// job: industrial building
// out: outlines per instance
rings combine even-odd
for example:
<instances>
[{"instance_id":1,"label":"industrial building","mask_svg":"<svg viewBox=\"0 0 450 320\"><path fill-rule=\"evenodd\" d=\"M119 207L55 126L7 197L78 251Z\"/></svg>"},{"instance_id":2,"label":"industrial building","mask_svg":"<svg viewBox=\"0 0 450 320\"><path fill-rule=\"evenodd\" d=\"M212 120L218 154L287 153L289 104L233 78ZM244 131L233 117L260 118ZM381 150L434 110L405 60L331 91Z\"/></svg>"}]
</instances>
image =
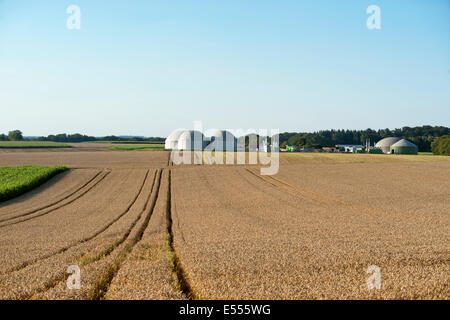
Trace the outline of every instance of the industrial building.
<instances>
[{"instance_id":1,"label":"industrial building","mask_svg":"<svg viewBox=\"0 0 450 320\"><path fill-rule=\"evenodd\" d=\"M208 148L211 148L215 150L232 151L236 151L237 149L237 140L234 135L227 131L223 130L218 130L212 134L210 138L210 143L208 144Z\"/></svg>"},{"instance_id":2,"label":"industrial building","mask_svg":"<svg viewBox=\"0 0 450 320\"><path fill-rule=\"evenodd\" d=\"M381 140L376 143L375 148L381 149L383 153L388 154L418 154L418 147L413 143L407 140L396 137L388 137Z\"/></svg>"},{"instance_id":3,"label":"industrial building","mask_svg":"<svg viewBox=\"0 0 450 320\"><path fill-rule=\"evenodd\" d=\"M185 131L183 130L177 130L173 132L166 138L165 143L165 149L170 149L177 150L178 148L178 142L180 135Z\"/></svg>"},{"instance_id":4,"label":"industrial building","mask_svg":"<svg viewBox=\"0 0 450 320\"><path fill-rule=\"evenodd\" d=\"M181 150L195 150L200 151L204 149L206 144L205 138L203 134L199 131L191 130L187 130L183 132L179 136L176 149Z\"/></svg>"},{"instance_id":5,"label":"industrial building","mask_svg":"<svg viewBox=\"0 0 450 320\"><path fill-rule=\"evenodd\" d=\"M239 138L239 141L231 132L224 130L217 130L209 137L204 136L200 131L188 130L176 130L169 135L165 141L165 149L176 150L210 150L233 151L238 151L238 145L247 151L264 152L279 151L278 141L275 141L273 145L269 145L267 138L260 139L260 145L246 145L244 136Z\"/></svg>"},{"instance_id":6,"label":"industrial building","mask_svg":"<svg viewBox=\"0 0 450 320\"><path fill-rule=\"evenodd\" d=\"M193 130L176 130L167 137L165 141L165 148L173 150L203 150L206 148L211 148L212 150L235 151L237 147L237 141L233 134L227 131L219 130L213 133L211 137L205 137L202 132Z\"/></svg>"},{"instance_id":7,"label":"industrial building","mask_svg":"<svg viewBox=\"0 0 450 320\"><path fill-rule=\"evenodd\" d=\"M343 144L341 145L336 145L336 148L340 151L345 152L356 153L360 153L364 151L364 146L362 145L357 145Z\"/></svg>"},{"instance_id":8,"label":"industrial building","mask_svg":"<svg viewBox=\"0 0 450 320\"><path fill-rule=\"evenodd\" d=\"M418 154L418 147L413 143L405 139L403 139L390 146L392 147L390 153L393 154Z\"/></svg>"},{"instance_id":9,"label":"industrial building","mask_svg":"<svg viewBox=\"0 0 450 320\"><path fill-rule=\"evenodd\" d=\"M375 148L377 148L381 149L383 153L387 154L391 152L391 146L402 139L398 138L399 137L388 137L379 141L375 144Z\"/></svg>"}]
</instances>

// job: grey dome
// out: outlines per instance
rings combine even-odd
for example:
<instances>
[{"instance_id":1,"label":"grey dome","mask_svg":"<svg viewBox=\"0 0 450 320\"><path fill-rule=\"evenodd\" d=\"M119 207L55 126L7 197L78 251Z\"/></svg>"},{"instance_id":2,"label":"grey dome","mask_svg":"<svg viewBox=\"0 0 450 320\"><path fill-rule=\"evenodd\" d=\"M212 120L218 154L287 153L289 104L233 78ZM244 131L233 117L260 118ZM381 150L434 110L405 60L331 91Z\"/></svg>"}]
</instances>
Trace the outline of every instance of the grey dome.
<instances>
[{"instance_id":1,"label":"grey dome","mask_svg":"<svg viewBox=\"0 0 450 320\"><path fill-rule=\"evenodd\" d=\"M391 146L391 154L417 154L418 152L418 147L413 143L405 139L402 139Z\"/></svg>"},{"instance_id":2,"label":"grey dome","mask_svg":"<svg viewBox=\"0 0 450 320\"><path fill-rule=\"evenodd\" d=\"M401 140L400 138L396 137L388 137L381 140L376 143L375 147L380 148L383 152L384 153L389 153L392 145Z\"/></svg>"},{"instance_id":3,"label":"grey dome","mask_svg":"<svg viewBox=\"0 0 450 320\"><path fill-rule=\"evenodd\" d=\"M393 147L413 147L417 148L417 146L413 143L405 139L402 139L392 145L390 146Z\"/></svg>"}]
</instances>

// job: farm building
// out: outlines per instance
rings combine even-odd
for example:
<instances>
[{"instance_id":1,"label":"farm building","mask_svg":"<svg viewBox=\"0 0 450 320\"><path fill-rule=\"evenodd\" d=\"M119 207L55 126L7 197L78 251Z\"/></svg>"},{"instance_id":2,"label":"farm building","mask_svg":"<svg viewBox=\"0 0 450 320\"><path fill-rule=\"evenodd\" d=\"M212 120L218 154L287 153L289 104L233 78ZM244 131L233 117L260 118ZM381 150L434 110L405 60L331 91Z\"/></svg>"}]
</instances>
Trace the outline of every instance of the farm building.
<instances>
[{"instance_id":1,"label":"farm building","mask_svg":"<svg viewBox=\"0 0 450 320\"><path fill-rule=\"evenodd\" d=\"M189 130L181 133L178 140L176 149L181 150L203 150L205 146L205 141L204 134L199 131Z\"/></svg>"},{"instance_id":2,"label":"farm building","mask_svg":"<svg viewBox=\"0 0 450 320\"><path fill-rule=\"evenodd\" d=\"M165 148L175 150L202 150L209 145L213 148L213 144L215 150L236 150L237 142L236 138L229 131L219 130L213 133L212 137L205 137L200 131L188 130L176 130L169 135L165 141Z\"/></svg>"},{"instance_id":3,"label":"farm building","mask_svg":"<svg viewBox=\"0 0 450 320\"><path fill-rule=\"evenodd\" d=\"M391 146L402 139L398 138L399 137L387 137L377 142L375 145L376 148L380 148L381 149L383 153L390 153L391 151Z\"/></svg>"},{"instance_id":4,"label":"farm building","mask_svg":"<svg viewBox=\"0 0 450 320\"><path fill-rule=\"evenodd\" d=\"M418 147L413 143L405 139L402 139L395 143L396 144L391 145L391 149L390 153L393 154L417 154L418 152Z\"/></svg>"},{"instance_id":5,"label":"farm building","mask_svg":"<svg viewBox=\"0 0 450 320\"><path fill-rule=\"evenodd\" d=\"M166 138L165 143L165 149L174 149L174 150L178 149L178 142L179 138L184 131L182 130L177 130L173 132Z\"/></svg>"},{"instance_id":6,"label":"farm building","mask_svg":"<svg viewBox=\"0 0 450 320\"><path fill-rule=\"evenodd\" d=\"M336 147L339 151L355 153L360 153L364 150L364 146L362 145L349 145L346 144L342 145L336 145Z\"/></svg>"},{"instance_id":7,"label":"farm building","mask_svg":"<svg viewBox=\"0 0 450 320\"><path fill-rule=\"evenodd\" d=\"M218 130L211 135L211 144L214 144L214 150L235 151L237 148L237 140L234 136L234 135L227 131L223 130Z\"/></svg>"},{"instance_id":8,"label":"farm building","mask_svg":"<svg viewBox=\"0 0 450 320\"><path fill-rule=\"evenodd\" d=\"M243 136L238 139L231 133L225 130L217 130L209 137L204 136L200 131L176 130L167 137L165 141L165 148L175 150L203 150L206 148L211 150L232 151L243 150L255 152L264 152L279 151L278 141L273 142L273 145L270 145L266 138L259 138L260 145L253 145L258 142L258 136L254 135L250 138L250 144L246 143L246 141L249 137L249 135ZM255 138L253 143L251 138Z\"/></svg>"}]
</instances>

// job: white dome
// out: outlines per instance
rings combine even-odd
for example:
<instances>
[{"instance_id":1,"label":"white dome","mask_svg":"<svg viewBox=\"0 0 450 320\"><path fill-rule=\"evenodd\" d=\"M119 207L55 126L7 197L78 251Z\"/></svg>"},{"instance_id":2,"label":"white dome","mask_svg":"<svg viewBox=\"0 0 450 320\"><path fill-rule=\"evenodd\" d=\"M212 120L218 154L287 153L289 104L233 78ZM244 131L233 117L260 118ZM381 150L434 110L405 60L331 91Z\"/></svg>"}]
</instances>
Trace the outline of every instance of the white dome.
<instances>
[{"instance_id":1,"label":"white dome","mask_svg":"<svg viewBox=\"0 0 450 320\"><path fill-rule=\"evenodd\" d=\"M177 150L203 150L204 148L205 142L204 135L200 131L190 130L188 131L183 131L178 140Z\"/></svg>"},{"instance_id":2,"label":"white dome","mask_svg":"<svg viewBox=\"0 0 450 320\"><path fill-rule=\"evenodd\" d=\"M185 130L175 130L166 138L165 143L165 149L171 149L176 150L178 147L178 142L179 138L181 135Z\"/></svg>"},{"instance_id":3,"label":"white dome","mask_svg":"<svg viewBox=\"0 0 450 320\"><path fill-rule=\"evenodd\" d=\"M225 130L217 130L212 134L211 138L211 142L210 146L215 150L221 150L232 151L236 150L237 146L237 140L232 133L229 132Z\"/></svg>"}]
</instances>

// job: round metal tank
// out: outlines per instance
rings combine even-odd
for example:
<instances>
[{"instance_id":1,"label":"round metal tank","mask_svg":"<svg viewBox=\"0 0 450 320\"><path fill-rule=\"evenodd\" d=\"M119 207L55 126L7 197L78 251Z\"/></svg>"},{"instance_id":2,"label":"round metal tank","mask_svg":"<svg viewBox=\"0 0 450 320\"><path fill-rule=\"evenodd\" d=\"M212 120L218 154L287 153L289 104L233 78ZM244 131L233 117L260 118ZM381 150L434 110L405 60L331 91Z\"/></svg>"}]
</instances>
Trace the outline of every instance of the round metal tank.
<instances>
[{"instance_id":1,"label":"round metal tank","mask_svg":"<svg viewBox=\"0 0 450 320\"><path fill-rule=\"evenodd\" d=\"M376 143L375 147L380 148L383 152L384 153L389 153L391 150L391 146L402 139L398 138L399 137L388 137L381 140Z\"/></svg>"},{"instance_id":2,"label":"round metal tank","mask_svg":"<svg viewBox=\"0 0 450 320\"><path fill-rule=\"evenodd\" d=\"M178 140L177 150L203 150L205 146L205 142L204 135L200 131L190 130L188 131L184 131L180 136Z\"/></svg>"},{"instance_id":3,"label":"round metal tank","mask_svg":"<svg viewBox=\"0 0 450 320\"><path fill-rule=\"evenodd\" d=\"M214 144L214 150L233 151L235 151L237 147L237 140L234 135L227 131L223 130L218 130L211 135L211 144Z\"/></svg>"},{"instance_id":4,"label":"round metal tank","mask_svg":"<svg viewBox=\"0 0 450 320\"><path fill-rule=\"evenodd\" d=\"M391 148L391 154L414 154L414 155L418 154L418 147L413 143L405 139L403 139L390 146L392 147Z\"/></svg>"}]
</instances>

